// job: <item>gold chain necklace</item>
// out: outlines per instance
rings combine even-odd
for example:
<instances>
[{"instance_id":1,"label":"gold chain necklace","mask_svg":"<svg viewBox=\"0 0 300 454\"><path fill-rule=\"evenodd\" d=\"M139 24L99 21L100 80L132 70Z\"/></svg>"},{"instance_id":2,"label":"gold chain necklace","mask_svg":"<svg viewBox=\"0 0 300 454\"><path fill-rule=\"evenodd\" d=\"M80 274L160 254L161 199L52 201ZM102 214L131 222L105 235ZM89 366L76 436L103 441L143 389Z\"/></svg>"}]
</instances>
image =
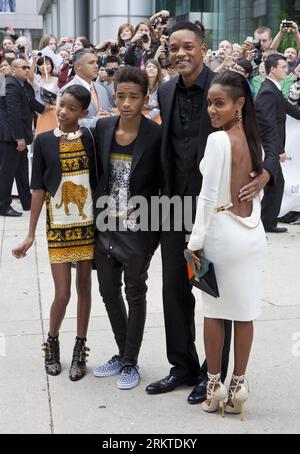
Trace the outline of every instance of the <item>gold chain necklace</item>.
<instances>
[{"instance_id":1,"label":"gold chain necklace","mask_svg":"<svg viewBox=\"0 0 300 454\"><path fill-rule=\"evenodd\" d=\"M78 139L81 137L82 137L82 133L81 129L79 129L75 132L66 133L60 130L60 128L56 128L54 131L54 133L55 137L59 138L64 137L66 140L71 141Z\"/></svg>"}]
</instances>

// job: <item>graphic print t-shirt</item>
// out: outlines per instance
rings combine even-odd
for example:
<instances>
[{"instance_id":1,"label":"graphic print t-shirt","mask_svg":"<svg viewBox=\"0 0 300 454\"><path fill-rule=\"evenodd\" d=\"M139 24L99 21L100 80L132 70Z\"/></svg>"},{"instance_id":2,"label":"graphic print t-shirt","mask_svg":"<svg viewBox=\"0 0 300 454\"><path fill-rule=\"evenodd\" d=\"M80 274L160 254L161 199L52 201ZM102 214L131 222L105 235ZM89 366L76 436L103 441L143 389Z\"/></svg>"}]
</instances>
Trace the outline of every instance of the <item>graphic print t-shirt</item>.
<instances>
[{"instance_id":1,"label":"graphic print t-shirt","mask_svg":"<svg viewBox=\"0 0 300 454\"><path fill-rule=\"evenodd\" d=\"M129 216L132 209L129 205L130 197L130 177L135 141L127 146L122 146L117 143L115 139L113 139L111 152L110 173L110 188L109 192L111 199L110 216L123 218L127 219Z\"/></svg>"}]
</instances>

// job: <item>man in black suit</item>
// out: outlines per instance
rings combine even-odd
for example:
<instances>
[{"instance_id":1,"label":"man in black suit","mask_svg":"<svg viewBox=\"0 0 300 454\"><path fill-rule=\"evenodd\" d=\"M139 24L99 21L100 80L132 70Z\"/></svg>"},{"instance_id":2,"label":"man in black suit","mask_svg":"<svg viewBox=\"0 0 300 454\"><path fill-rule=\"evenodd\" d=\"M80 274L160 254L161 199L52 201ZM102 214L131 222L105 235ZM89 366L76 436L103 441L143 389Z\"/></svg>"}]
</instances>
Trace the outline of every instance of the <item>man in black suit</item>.
<instances>
[{"instance_id":1,"label":"man in black suit","mask_svg":"<svg viewBox=\"0 0 300 454\"><path fill-rule=\"evenodd\" d=\"M285 233L288 229L277 227L277 219L280 211L284 190L284 177L282 172L281 163L285 162L286 157L285 153L286 131L286 118L287 114L297 119L300 119L300 108L289 103L284 97L282 93L280 83L287 76L288 70L288 65L285 57L279 54L272 54L267 59L265 63L267 78L263 84L258 94L256 101L256 109L258 124L260 129L262 141L265 153L264 167L266 176L269 180L268 184L265 188L265 195L262 204L262 220L266 231L274 233Z\"/></svg>"},{"instance_id":2,"label":"man in black suit","mask_svg":"<svg viewBox=\"0 0 300 454\"><path fill-rule=\"evenodd\" d=\"M30 67L27 61L21 59L17 59L12 63L13 75L6 78L6 95L0 98L0 209L0 216L18 217L22 214L14 210L11 206L12 199L11 195L14 178L16 181L19 195L22 206L25 211L30 210L31 204L31 195L29 185L28 163L27 154L28 154L27 145L31 144L33 140L32 124L34 112L44 113L45 107L35 100L33 88L27 81L29 73Z\"/></svg>"},{"instance_id":3,"label":"man in black suit","mask_svg":"<svg viewBox=\"0 0 300 454\"><path fill-rule=\"evenodd\" d=\"M190 216L192 222L195 218L196 206L202 183L202 177L199 170L199 165L204 155L208 135L214 131L207 110L207 93L214 75L203 63L206 50L204 42L205 32L204 28L187 22L175 25L170 37L170 59L180 76L171 80L159 89L159 97L163 126L162 159L164 178L164 194L170 197L177 196L183 201L185 197L189 197L193 205ZM171 231L161 231L161 245L163 269L163 299L168 360L174 366L167 377L148 386L146 390L150 395L168 392L181 385L197 385L188 399L190 404L201 403L206 399L207 367L205 362L201 369L195 345L195 301L189 281L184 254L190 232L186 231L182 217L180 232L175 227L179 217L170 211ZM225 339L222 362L222 380L226 379L231 335L231 322L225 321Z\"/></svg>"}]
</instances>

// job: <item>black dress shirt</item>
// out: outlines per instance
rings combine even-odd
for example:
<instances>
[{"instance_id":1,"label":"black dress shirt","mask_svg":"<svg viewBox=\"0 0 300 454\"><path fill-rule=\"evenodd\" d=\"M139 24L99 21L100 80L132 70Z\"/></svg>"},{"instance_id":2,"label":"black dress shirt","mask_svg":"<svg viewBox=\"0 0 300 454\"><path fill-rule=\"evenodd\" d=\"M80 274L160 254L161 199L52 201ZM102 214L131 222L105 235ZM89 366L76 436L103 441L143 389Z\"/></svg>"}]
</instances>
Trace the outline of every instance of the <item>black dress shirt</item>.
<instances>
[{"instance_id":1,"label":"black dress shirt","mask_svg":"<svg viewBox=\"0 0 300 454\"><path fill-rule=\"evenodd\" d=\"M173 160L173 189L174 195L194 195L194 183L198 173L197 165L199 130L205 86L207 78L207 67L204 68L194 85L190 87L185 87L181 76L177 84L171 127L170 142Z\"/></svg>"}]
</instances>

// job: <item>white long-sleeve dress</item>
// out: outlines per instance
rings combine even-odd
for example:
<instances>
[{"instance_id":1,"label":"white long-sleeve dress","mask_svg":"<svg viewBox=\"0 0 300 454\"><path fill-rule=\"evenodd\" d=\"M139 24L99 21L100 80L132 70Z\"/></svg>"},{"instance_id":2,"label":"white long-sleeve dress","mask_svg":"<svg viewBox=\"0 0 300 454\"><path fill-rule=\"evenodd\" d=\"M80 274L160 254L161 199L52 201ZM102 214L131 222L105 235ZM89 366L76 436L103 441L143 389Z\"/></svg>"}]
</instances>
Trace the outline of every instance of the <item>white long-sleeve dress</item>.
<instances>
[{"instance_id":1,"label":"white long-sleeve dress","mask_svg":"<svg viewBox=\"0 0 300 454\"><path fill-rule=\"evenodd\" d=\"M188 247L193 251L204 250L204 256L214 263L220 295L220 299L216 299L203 292L203 306L204 316L208 318L241 321L251 321L259 317L261 311L260 296L263 265L266 249L266 237L261 220L261 201L258 195L253 202L253 211L249 218L239 217L227 209L232 207L231 188L232 153L230 138L226 132L220 131L209 136L204 157L200 165L200 170L203 176L203 184L198 203L196 220ZM223 211L216 211L221 207L225 207Z\"/></svg>"}]
</instances>

